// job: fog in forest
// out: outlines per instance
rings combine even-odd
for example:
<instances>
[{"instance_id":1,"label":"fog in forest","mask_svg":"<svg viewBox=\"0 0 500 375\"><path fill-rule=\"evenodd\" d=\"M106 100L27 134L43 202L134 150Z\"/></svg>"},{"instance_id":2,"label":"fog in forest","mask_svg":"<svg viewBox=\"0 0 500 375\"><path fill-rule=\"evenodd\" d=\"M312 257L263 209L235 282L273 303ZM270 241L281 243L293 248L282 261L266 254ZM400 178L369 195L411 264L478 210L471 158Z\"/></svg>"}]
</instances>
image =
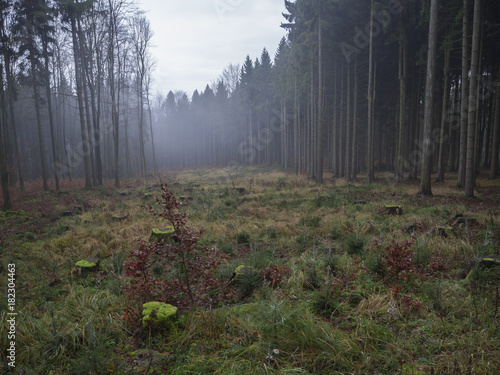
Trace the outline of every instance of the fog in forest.
<instances>
[{"instance_id":1,"label":"fog in forest","mask_svg":"<svg viewBox=\"0 0 500 375\"><path fill-rule=\"evenodd\" d=\"M162 170L183 168L246 165L275 165L322 182L324 173L332 173L335 178L374 180L377 170L394 172L394 180L421 179L421 194L431 194L430 175L442 182L446 173L456 173L457 185L471 195L474 175L485 168L493 179L498 173L500 98L498 87L500 64L498 39L500 10L499 2L451 0L446 2L397 0L371 1L285 1L281 27L287 32L272 57L264 46L260 54L220 67L220 74L194 93L155 85L154 32L146 14L130 1L2 1L1 14L2 72L0 161L4 202L8 206L8 189L22 188L27 181L41 180L44 189L58 189L61 181L83 178L85 187L97 186L110 179L119 187L121 178L156 177Z\"/></svg>"}]
</instances>

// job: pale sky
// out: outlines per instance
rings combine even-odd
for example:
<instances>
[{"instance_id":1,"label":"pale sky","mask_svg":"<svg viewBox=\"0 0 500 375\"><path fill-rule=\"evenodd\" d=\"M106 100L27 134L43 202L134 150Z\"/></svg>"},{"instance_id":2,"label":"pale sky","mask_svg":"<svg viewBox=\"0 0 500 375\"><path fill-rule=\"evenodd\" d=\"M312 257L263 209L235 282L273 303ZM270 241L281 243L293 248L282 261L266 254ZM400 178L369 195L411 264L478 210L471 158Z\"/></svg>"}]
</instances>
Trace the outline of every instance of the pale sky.
<instances>
[{"instance_id":1,"label":"pale sky","mask_svg":"<svg viewBox=\"0 0 500 375\"><path fill-rule=\"evenodd\" d=\"M159 91L165 95L170 90L185 90L190 98L194 90L203 91L206 85L215 80L229 64L242 64L248 54L254 60L261 55L262 50L265 46L273 59L281 38L287 33L279 26L284 20L282 14L285 10L283 0L139 0L139 8L145 11L154 32L152 54L157 61L154 75L154 92Z\"/></svg>"}]
</instances>

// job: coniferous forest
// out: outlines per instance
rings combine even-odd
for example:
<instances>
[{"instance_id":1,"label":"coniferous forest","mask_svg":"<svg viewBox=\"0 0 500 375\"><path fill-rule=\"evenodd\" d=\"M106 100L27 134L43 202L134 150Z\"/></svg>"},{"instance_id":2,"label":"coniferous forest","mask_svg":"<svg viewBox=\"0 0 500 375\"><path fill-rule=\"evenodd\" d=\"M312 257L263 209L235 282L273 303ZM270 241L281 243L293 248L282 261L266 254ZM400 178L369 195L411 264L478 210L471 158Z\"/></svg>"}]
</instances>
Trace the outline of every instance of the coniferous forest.
<instances>
[{"instance_id":1,"label":"coniferous forest","mask_svg":"<svg viewBox=\"0 0 500 375\"><path fill-rule=\"evenodd\" d=\"M112 179L118 188L121 178L154 175L157 169L238 165L277 165L321 182L325 171L352 181L361 173L370 182L375 180L378 171L393 171L395 181L422 180L421 194L431 194L431 175L437 173L436 181L443 181L448 172L458 173L457 186L464 189L466 196L473 196L474 176L486 169L492 179L498 175L499 104L498 87L499 64L498 25L500 7L496 1L445 1L434 4L428 1L287 1L282 26L288 32L273 57L264 49L261 55L228 67L200 92L151 92L155 61L151 51L152 31L147 17L129 1L3 1L1 14L2 62L2 187L5 207L9 207L8 188L23 187L25 181L43 179L43 189L58 188L60 179L84 178L86 187L102 185L104 180Z\"/></svg>"},{"instance_id":2,"label":"coniferous forest","mask_svg":"<svg viewBox=\"0 0 500 375\"><path fill-rule=\"evenodd\" d=\"M0 284L6 292L1 296L0 369L10 374L492 374L500 368L499 294L500 194L500 1L493 0L284 0L281 28L286 32L273 55L263 46L262 53L221 67L220 74L194 93L155 85L154 32L147 15L134 0L0 0L0 172L2 193L0 219Z\"/></svg>"}]
</instances>

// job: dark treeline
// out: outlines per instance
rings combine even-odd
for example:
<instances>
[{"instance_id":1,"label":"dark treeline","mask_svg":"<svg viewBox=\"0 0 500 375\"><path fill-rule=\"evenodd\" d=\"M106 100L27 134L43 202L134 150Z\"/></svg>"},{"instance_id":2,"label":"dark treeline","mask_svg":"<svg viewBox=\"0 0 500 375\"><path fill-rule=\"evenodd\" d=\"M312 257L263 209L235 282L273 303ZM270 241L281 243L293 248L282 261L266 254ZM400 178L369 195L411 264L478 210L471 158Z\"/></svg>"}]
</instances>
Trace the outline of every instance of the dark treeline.
<instances>
[{"instance_id":1,"label":"dark treeline","mask_svg":"<svg viewBox=\"0 0 500 375\"><path fill-rule=\"evenodd\" d=\"M394 171L394 180L400 183L404 178L421 180L421 194L431 194L431 174L437 173L437 181L444 181L445 172L458 172L457 186L465 189L466 196L472 196L475 176L481 169L488 168L492 179L498 175L500 95L497 82L500 71L500 3L496 1L460 0L433 1L411 0L299 0L285 2L286 10L282 27L289 31L279 46L272 63L266 49L255 61L249 57L244 61L234 84L234 65L226 69L217 82L200 94L196 91L189 104L187 95L168 94L165 113L172 144L167 149L173 151L165 158L171 166L278 164L322 182L324 170L332 171L334 176L354 180L359 172L366 174L368 182L374 181L376 171Z\"/></svg>"},{"instance_id":2,"label":"dark treeline","mask_svg":"<svg viewBox=\"0 0 500 375\"><path fill-rule=\"evenodd\" d=\"M393 171L395 181L421 178L421 194L431 194L431 173L441 182L447 172L457 172L457 186L464 189L466 196L473 196L475 175L482 169L488 169L490 178L498 176L500 109L500 38L500 2L492 0L308 0L287 1L282 26L288 34L280 43L273 59L265 48L260 56L226 68L215 82L190 96L183 91L151 94L153 62L150 52L152 33L147 18L127 0L100 0L14 1L0 0L1 67L3 82L1 93L0 169L4 206L9 207L8 186L23 188L24 181L41 178L45 190L53 180L56 190L61 179L84 177L86 187L101 185L104 179L113 179L117 187L122 177L149 176L160 168L276 164L322 182L324 170L351 181L362 173L372 183L378 171Z\"/></svg>"}]
</instances>

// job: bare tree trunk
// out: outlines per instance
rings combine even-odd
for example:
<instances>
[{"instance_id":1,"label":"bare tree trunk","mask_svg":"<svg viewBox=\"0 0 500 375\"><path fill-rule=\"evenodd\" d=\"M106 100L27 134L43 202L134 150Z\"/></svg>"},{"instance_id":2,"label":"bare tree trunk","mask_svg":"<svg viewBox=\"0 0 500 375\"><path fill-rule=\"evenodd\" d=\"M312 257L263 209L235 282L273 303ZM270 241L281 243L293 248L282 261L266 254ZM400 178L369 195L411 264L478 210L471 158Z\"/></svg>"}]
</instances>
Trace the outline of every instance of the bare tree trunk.
<instances>
[{"instance_id":1,"label":"bare tree trunk","mask_svg":"<svg viewBox=\"0 0 500 375\"><path fill-rule=\"evenodd\" d=\"M492 141L491 163L490 168L489 178L494 179L498 177L499 148L500 138L500 89L497 88L495 97L494 122L493 126L494 126ZM498 80L500 76L500 64L499 66L497 78Z\"/></svg>"},{"instance_id":2,"label":"bare tree trunk","mask_svg":"<svg viewBox=\"0 0 500 375\"><path fill-rule=\"evenodd\" d=\"M462 62L461 85L461 107L460 130L459 164L458 171L457 187L462 189L465 185L465 179L467 136L468 110L469 73L468 50L468 38L469 22L468 18L469 8L469 0L463 0L463 18L462 41Z\"/></svg>"},{"instance_id":3,"label":"bare tree trunk","mask_svg":"<svg viewBox=\"0 0 500 375\"><path fill-rule=\"evenodd\" d=\"M374 180L374 155L373 132L374 128L373 119L373 51L373 30L374 12L374 2L375 1L371 0L370 28L369 43L369 64L368 87L367 97L368 103L368 115L367 113L368 121L368 144L367 151L368 149L367 162L367 181L370 185Z\"/></svg>"},{"instance_id":4,"label":"bare tree trunk","mask_svg":"<svg viewBox=\"0 0 500 375\"><path fill-rule=\"evenodd\" d=\"M3 208L7 210L11 209L12 206L9 189L9 184L8 165L4 146L7 141L5 138L6 119L6 115L7 113L6 109L7 105L6 104L3 83L3 81L0 81L0 93L2 113L1 121L0 126L0 178L2 191L3 203ZM0 75L3 75L3 67L0 63Z\"/></svg>"},{"instance_id":5,"label":"bare tree trunk","mask_svg":"<svg viewBox=\"0 0 500 375\"><path fill-rule=\"evenodd\" d=\"M350 182L351 178L351 150L350 146L351 142L351 98L351 81L350 64L348 61L347 68L347 106L346 113L347 111L346 122L346 126L345 159L345 179Z\"/></svg>"},{"instance_id":6,"label":"bare tree trunk","mask_svg":"<svg viewBox=\"0 0 500 375\"><path fill-rule=\"evenodd\" d=\"M396 162L395 182L402 182L404 179L404 156L403 158L404 146L405 115L406 99L406 48L404 44L403 35L404 34L401 15L400 13L399 32L399 79L400 83L399 102L399 123L398 138Z\"/></svg>"},{"instance_id":7,"label":"bare tree trunk","mask_svg":"<svg viewBox=\"0 0 500 375\"><path fill-rule=\"evenodd\" d=\"M113 146L114 156L113 160L114 178L114 183L116 188L120 188L119 167L119 110L119 85L117 82L115 75L115 48L119 48L117 42L118 25L117 24L117 11L114 7L112 0L108 0L110 10L109 18L108 65L108 76L111 101L111 111L113 134ZM121 63L119 55L118 58L118 71L117 73L119 82L121 72Z\"/></svg>"},{"instance_id":8,"label":"bare tree trunk","mask_svg":"<svg viewBox=\"0 0 500 375\"><path fill-rule=\"evenodd\" d=\"M338 165L337 161L338 161L337 153L338 145L337 147L338 111L338 97L340 96L338 92L338 76L337 72L338 68L338 62L335 62L334 71L334 82L333 84L334 88L333 111L333 115L332 138L332 159L331 161L332 165L331 169L334 177L338 177Z\"/></svg>"},{"instance_id":9,"label":"bare tree trunk","mask_svg":"<svg viewBox=\"0 0 500 375\"><path fill-rule=\"evenodd\" d=\"M147 85L146 94L146 98L148 110L149 118L150 129L152 146L153 167L154 171L158 174L159 174L157 161L156 159L155 146L153 128L152 110L151 107L149 89L149 84Z\"/></svg>"},{"instance_id":10,"label":"bare tree trunk","mask_svg":"<svg viewBox=\"0 0 500 375\"><path fill-rule=\"evenodd\" d=\"M297 176L300 172L300 162L299 143L300 139L299 134L299 122L298 115L299 117L298 100L297 75L296 68L294 70L294 143L295 165L295 173Z\"/></svg>"},{"instance_id":11,"label":"bare tree trunk","mask_svg":"<svg viewBox=\"0 0 500 375\"><path fill-rule=\"evenodd\" d=\"M322 27L321 25L322 19L321 15L322 11L322 4L321 0L320 0L319 5L318 35L318 111L317 134L317 163L316 161L317 166L316 179L319 183L323 183L323 94L323 79L322 56Z\"/></svg>"},{"instance_id":12,"label":"bare tree trunk","mask_svg":"<svg viewBox=\"0 0 500 375\"><path fill-rule=\"evenodd\" d=\"M446 149L445 147L447 143L445 139L446 125L448 121L448 110L451 86L450 75L450 55L451 49L448 41L447 43L445 55L445 60L444 75L442 112L440 134L439 150L438 159L438 174L436 182L444 182L445 174L445 165L446 167L445 158Z\"/></svg>"},{"instance_id":13,"label":"bare tree trunk","mask_svg":"<svg viewBox=\"0 0 500 375\"><path fill-rule=\"evenodd\" d=\"M345 177L344 168L344 119L345 115L344 114L345 110L344 91L345 93L344 84L345 80L344 79L344 62L341 65L341 71L340 78L341 76L340 93L340 111L338 129L338 177Z\"/></svg>"},{"instance_id":14,"label":"bare tree trunk","mask_svg":"<svg viewBox=\"0 0 500 375\"><path fill-rule=\"evenodd\" d=\"M45 62L45 80L47 100L47 106L49 117L49 123L51 138L51 146L53 161L54 171L55 187L58 192L59 190L59 180L58 171L56 167L58 160L56 149L56 138L54 128L54 121L52 101L52 96L50 84L49 56L47 43L45 38L42 38L44 60Z\"/></svg>"},{"instance_id":15,"label":"bare tree trunk","mask_svg":"<svg viewBox=\"0 0 500 375\"><path fill-rule=\"evenodd\" d=\"M37 125L39 143L40 151L40 159L42 172L43 188L44 191L48 191L47 172L47 165L45 151L45 144L43 134L43 130L40 109L40 99L37 80L36 79L36 67L34 54L33 50L30 54L31 74L33 88L35 109Z\"/></svg>"},{"instance_id":16,"label":"bare tree trunk","mask_svg":"<svg viewBox=\"0 0 500 375\"><path fill-rule=\"evenodd\" d=\"M90 145L87 136L83 98L83 89L81 73L81 63L78 39L77 38L77 30L75 17L73 15L70 20L71 22L71 29L73 45L73 50L75 66L75 74L77 97L79 113L81 135L82 139L82 148L84 164L85 180L85 187L88 188L92 187L90 167L89 149Z\"/></svg>"},{"instance_id":17,"label":"bare tree trunk","mask_svg":"<svg viewBox=\"0 0 500 375\"><path fill-rule=\"evenodd\" d=\"M351 180L355 180L357 173L357 113L358 94L357 71L357 59L355 56L354 63L354 90L353 117L352 132L351 163L352 163L351 170Z\"/></svg>"},{"instance_id":18,"label":"bare tree trunk","mask_svg":"<svg viewBox=\"0 0 500 375\"><path fill-rule=\"evenodd\" d=\"M310 81L310 133L309 141L310 145L310 172L312 180L316 180L316 172L317 174L316 164L317 160L316 155L316 115L315 117L316 111L315 99L314 84L314 56L311 52L311 57L310 70L311 74Z\"/></svg>"},{"instance_id":19,"label":"bare tree trunk","mask_svg":"<svg viewBox=\"0 0 500 375\"><path fill-rule=\"evenodd\" d=\"M479 55L481 24L481 0L475 0L474 7L473 33L472 40L471 63L471 71L469 93L468 113L467 138L466 173L465 171L465 197L469 198L474 196L474 188L475 174L474 162L476 121L476 114L478 107L477 99L478 99L477 91L478 87L479 63Z\"/></svg>"},{"instance_id":20,"label":"bare tree trunk","mask_svg":"<svg viewBox=\"0 0 500 375\"><path fill-rule=\"evenodd\" d=\"M25 190L24 189L24 183L23 170L19 148L19 142L17 134L16 117L16 112L14 106L14 99L15 91L12 73L10 65L10 61L11 57L9 52L10 48L6 45L5 40L5 36L2 35L3 45L3 53L5 65L5 72L7 83L7 90L8 102L10 113L10 124L13 132L14 152L16 163L15 163L21 191ZM3 25L0 25L0 29L3 34Z\"/></svg>"},{"instance_id":21,"label":"bare tree trunk","mask_svg":"<svg viewBox=\"0 0 500 375\"><path fill-rule=\"evenodd\" d=\"M432 161L432 147L431 143L432 139L431 135L432 131L432 120L434 112L434 97L435 75L436 70L435 59L437 48L438 5L438 0L431 0L431 7L428 44L427 66L426 85L425 99L424 120L423 142L422 159L422 167L420 188L419 195L432 195L431 185Z\"/></svg>"}]
</instances>

